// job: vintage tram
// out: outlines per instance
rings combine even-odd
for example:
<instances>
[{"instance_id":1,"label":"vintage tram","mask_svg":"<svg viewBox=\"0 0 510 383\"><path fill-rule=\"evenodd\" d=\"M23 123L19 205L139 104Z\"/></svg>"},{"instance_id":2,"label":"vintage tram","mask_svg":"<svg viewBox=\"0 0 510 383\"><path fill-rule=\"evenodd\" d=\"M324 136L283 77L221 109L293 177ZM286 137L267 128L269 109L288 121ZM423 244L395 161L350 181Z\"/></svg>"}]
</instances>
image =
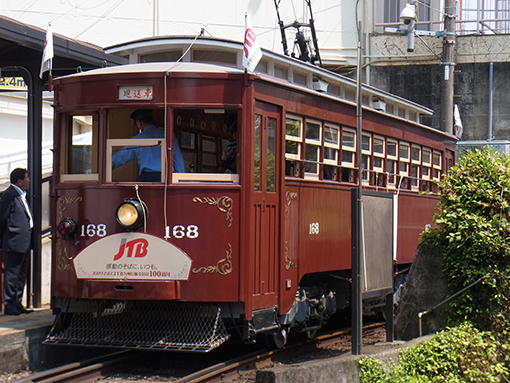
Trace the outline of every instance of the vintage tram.
<instances>
[{"instance_id":1,"label":"vintage tram","mask_svg":"<svg viewBox=\"0 0 510 383\"><path fill-rule=\"evenodd\" d=\"M354 81L290 58L265 51L260 71L248 73L238 66L239 57L231 63L201 62L188 53L188 60L138 63L83 72L55 79L55 108L52 255L52 307L57 319L45 343L190 351L208 351L217 347L235 333L248 342L261 333L271 334L281 346L289 330L313 334L333 312L349 305L351 257L351 191L358 183L358 165L362 166L362 187L398 197L394 218L397 236L393 260L395 271L411 264L420 234L431 223L436 203L435 183L453 162L455 137L419 123L420 114L431 112L411 102L365 86L363 119L362 158L356 158L356 104L348 97L355 92ZM114 168L112 160L118 151L155 148L161 171L156 180L140 181L141 167L136 159ZM205 38L197 40L191 48L203 52L241 55L242 44ZM130 114L139 109L149 110L162 137L140 138ZM221 158L230 147L235 153L234 167L224 170ZM178 173L172 163L181 154L185 170ZM375 102L385 102L387 110L375 109ZM180 38L178 44L191 44L193 39ZM159 40L158 45L175 43ZM237 141L232 149L234 131Z\"/></svg>"}]
</instances>

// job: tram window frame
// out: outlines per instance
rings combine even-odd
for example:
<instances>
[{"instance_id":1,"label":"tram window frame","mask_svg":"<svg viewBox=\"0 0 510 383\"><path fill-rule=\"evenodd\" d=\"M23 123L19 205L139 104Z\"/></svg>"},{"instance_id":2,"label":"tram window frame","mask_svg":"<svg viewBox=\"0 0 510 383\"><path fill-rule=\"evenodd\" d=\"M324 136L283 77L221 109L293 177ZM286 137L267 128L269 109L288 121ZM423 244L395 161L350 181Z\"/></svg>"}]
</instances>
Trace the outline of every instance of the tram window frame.
<instances>
[{"instance_id":1,"label":"tram window frame","mask_svg":"<svg viewBox=\"0 0 510 383\"><path fill-rule=\"evenodd\" d=\"M386 186L386 177L384 173L385 161L385 138L381 136L375 136L374 134L373 141L373 170L375 178L375 185L383 187Z\"/></svg>"},{"instance_id":2,"label":"tram window frame","mask_svg":"<svg viewBox=\"0 0 510 383\"><path fill-rule=\"evenodd\" d=\"M433 170L432 179L436 181L439 181L441 176L442 162L442 154L439 152L434 150L432 154L432 158Z\"/></svg>"},{"instance_id":3,"label":"tram window frame","mask_svg":"<svg viewBox=\"0 0 510 383\"><path fill-rule=\"evenodd\" d=\"M136 183L141 182L138 162L135 158L113 169L113 155L123 148L134 147L143 147L160 146L161 150L161 173L159 181L152 181L160 183L165 181L166 165L167 160L166 151L166 136L163 109L151 109L153 120L153 124L162 131L164 137L154 138L133 138L140 133L138 127L134 121L130 116L137 109L130 106L124 106L122 107L114 107L106 109L106 143L105 182L117 182Z\"/></svg>"},{"instance_id":4,"label":"tram window frame","mask_svg":"<svg viewBox=\"0 0 510 383\"><path fill-rule=\"evenodd\" d=\"M421 174L422 179L426 180L430 180L432 172L431 173L432 162L431 164L432 154L432 150L428 148L423 148L422 153L422 176Z\"/></svg>"},{"instance_id":5,"label":"tram window frame","mask_svg":"<svg viewBox=\"0 0 510 383\"><path fill-rule=\"evenodd\" d=\"M217 108L174 108L172 112L173 118L173 131L178 141L185 164L186 173L172 173L172 183L176 184L189 183L217 183L239 184L240 180L239 172L241 168L239 155L241 142L240 137L242 128L240 124L241 118L241 110L236 108L229 109ZM225 157L229 145L235 144L235 149L230 149L235 155L235 169L225 168ZM208 164L204 163L204 159L208 159ZM236 138L234 135L234 131L238 133Z\"/></svg>"},{"instance_id":6,"label":"tram window frame","mask_svg":"<svg viewBox=\"0 0 510 383\"><path fill-rule=\"evenodd\" d=\"M285 159L286 167L285 172L286 176L295 177L300 177L301 169L301 150L303 131L303 118L287 113L285 123L286 123L285 132ZM288 151L289 147L296 148L296 150L291 152Z\"/></svg>"},{"instance_id":7,"label":"tram window frame","mask_svg":"<svg viewBox=\"0 0 510 383\"><path fill-rule=\"evenodd\" d=\"M328 123L324 123L324 145L323 160L324 166L323 175L323 179L330 180L337 180L338 170L338 164L340 148L340 135L341 129L339 125Z\"/></svg>"},{"instance_id":8,"label":"tram window frame","mask_svg":"<svg viewBox=\"0 0 510 383\"><path fill-rule=\"evenodd\" d=\"M368 185L372 184L373 182L371 163L372 145L372 136L368 134L362 134L361 151L362 149L362 158L361 162L362 166L362 183Z\"/></svg>"},{"instance_id":9,"label":"tram window frame","mask_svg":"<svg viewBox=\"0 0 510 383\"><path fill-rule=\"evenodd\" d=\"M400 185L399 186L400 189L409 189L410 185L409 180L410 170L411 172L410 165L410 143L406 142L399 142L399 161L398 170L400 178L399 181Z\"/></svg>"},{"instance_id":10,"label":"tram window frame","mask_svg":"<svg viewBox=\"0 0 510 383\"><path fill-rule=\"evenodd\" d=\"M77 110L61 114L61 151L60 182L95 182L99 181L99 127L100 115L98 110ZM86 170L81 172L70 168L76 157L73 147L90 146L89 156L90 164L90 172ZM90 132L87 132L75 135L74 131L77 125L81 124L77 121L86 121L85 117L91 117ZM83 134L91 133L90 145L75 145L74 136L83 136ZM86 152L81 150L82 154Z\"/></svg>"},{"instance_id":11,"label":"tram window frame","mask_svg":"<svg viewBox=\"0 0 510 383\"><path fill-rule=\"evenodd\" d=\"M397 155L398 145L398 141L391 139L387 139L386 146L386 172L388 176L387 179L387 188L395 188L397 184L398 170L397 172L398 159Z\"/></svg>"},{"instance_id":12,"label":"tram window frame","mask_svg":"<svg viewBox=\"0 0 510 383\"><path fill-rule=\"evenodd\" d=\"M191 56L191 62L212 63L221 64L229 66L237 66L237 52L233 52L224 50L210 49L203 49L192 49Z\"/></svg>"},{"instance_id":13,"label":"tram window frame","mask_svg":"<svg viewBox=\"0 0 510 383\"><path fill-rule=\"evenodd\" d=\"M306 73L295 71L293 71L293 83L298 85L307 86L308 77Z\"/></svg>"},{"instance_id":14,"label":"tram window frame","mask_svg":"<svg viewBox=\"0 0 510 383\"><path fill-rule=\"evenodd\" d=\"M277 78L283 79L284 80L288 80L289 74L289 69L286 67L281 66L277 65L274 65L274 71L273 75Z\"/></svg>"},{"instance_id":15,"label":"tram window frame","mask_svg":"<svg viewBox=\"0 0 510 383\"><path fill-rule=\"evenodd\" d=\"M355 130L344 127L341 129L342 135L341 139L342 155L341 159L342 173L342 181L344 182L355 183L355 174L354 174L356 159L356 147L357 135ZM346 133L351 139L345 141Z\"/></svg>"},{"instance_id":16,"label":"tram window frame","mask_svg":"<svg viewBox=\"0 0 510 383\"><path fill-rule=\"evenodd\" d=\"M411 190L419 190L419 186L421 175L421 167L422 149L419 145L412 144L411 147Z\"/></svg>"},{"instance_id":17,"label":"tram window frame","mask_svg":"<svg viewBox=\"0 0 510 383\"><path fill-rule=\"evenodd\" d=\"M312 119L306 118L304 126L305 140L305 148L304 152L305 160L304 166L305 178L309 178L318 179L319 177L320 154L322 143L322 122Z\"/></svg>"}]
</instances>

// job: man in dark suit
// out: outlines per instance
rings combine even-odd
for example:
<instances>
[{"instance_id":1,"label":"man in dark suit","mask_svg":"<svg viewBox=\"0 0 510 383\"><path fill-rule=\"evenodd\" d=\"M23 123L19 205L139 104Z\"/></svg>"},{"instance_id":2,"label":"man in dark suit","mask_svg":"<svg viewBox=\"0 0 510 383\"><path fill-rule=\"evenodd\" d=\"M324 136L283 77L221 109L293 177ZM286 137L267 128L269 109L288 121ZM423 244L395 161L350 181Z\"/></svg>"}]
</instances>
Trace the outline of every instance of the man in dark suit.
<instances>
[{"instance_id":1,"label":"man in dark suit","mask_svg":"<svg viewBox=\"0 0 510 383\"><path fill-rule=\"evenodd\" d=\"M11 184L2 195L0 199L0 236L2 244L4 268L4 313L7 315L18 315L21 313L28 313L34 311L23 308L22 301L23 291L25 286L29 264L31 245L31 239L33 223L32 216L26 200L26 193L30 184L27 169L17 168L11 172L10 177Z\"/></svg>"}]
</instances>

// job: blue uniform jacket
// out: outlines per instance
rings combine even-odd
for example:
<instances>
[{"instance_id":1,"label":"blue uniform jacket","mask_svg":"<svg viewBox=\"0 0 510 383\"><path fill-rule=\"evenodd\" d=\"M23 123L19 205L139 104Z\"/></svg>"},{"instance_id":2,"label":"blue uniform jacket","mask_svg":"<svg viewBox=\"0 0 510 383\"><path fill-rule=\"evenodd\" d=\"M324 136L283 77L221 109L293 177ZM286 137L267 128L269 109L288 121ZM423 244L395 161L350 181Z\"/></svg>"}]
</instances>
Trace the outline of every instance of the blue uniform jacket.
<instances>
[{"instance_id":1,"label":"blue uniform jacket","mask_svg":"<svg viewBox=\"0 0 510 383\"><path fill-rule=\"evenodd\" d=\"M140 170L140 173L145 172L161 172L161 146L126 146L113 155L112 160L113 169L130 161L135 157L137 158ZM185 171L183 157L174 134L173 141L173 171L179 173L184 173ZM164 131L158 128L154 125L148 125L142 132L132 137L134 139L164 138Z\"/></svg>"}]
</instances>

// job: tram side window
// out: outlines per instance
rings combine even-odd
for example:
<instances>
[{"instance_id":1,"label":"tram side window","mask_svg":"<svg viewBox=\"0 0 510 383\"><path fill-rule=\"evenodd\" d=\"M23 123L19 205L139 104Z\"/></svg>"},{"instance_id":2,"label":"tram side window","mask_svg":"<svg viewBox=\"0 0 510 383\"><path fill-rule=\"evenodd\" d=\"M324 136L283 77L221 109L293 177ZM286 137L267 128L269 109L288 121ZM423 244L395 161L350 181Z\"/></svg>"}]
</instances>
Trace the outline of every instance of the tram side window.
<instances>
[{"instance_id":1,"label":"tram side window","mask_svg":"<svg viewBox=\"0 0 510 383\"><path fill-rule=\"evenodd\" d=\"M324 139L324 169L323 178L330 180L337 180L338 174L338 167L339 139L339 134L340 130L339 127L334 126L327 124L324 128L325 132Z\"/></svg>"},{"instance_id":2,"label":"tram side window","mask_svg":"<svg viewBox=\"0 0 510 383\"><path fill-rule=\"evenodd\" d=\"M61 172L61 181L96 181L99 179L98 174L98 134L99 122L98 113L89 111L64 114L62 119Z\"/></svg>"},{"instance_id":3,"label":"tram side window","mask_svg":"<svg viewBox=\"0 0 510 383\"><path fill-rule=\"evenodd\" d=\"M386 174L384 173L385 157L385 142L383 137L374 137L373 142L373 154L374 152L373 164L374 176L375 178L374 185L383 187L386 186Z\"/></svg>"},{"instance_id":4,"label":"tram side window","mask_svg":"<svg viewBox=\"0 0 510 383\"><path fill-rule=\"evenodd\" d=\"M318 179L319 173L319 164L321 144L321 125L319 122L311 121L306 120L305 153L305 177L310 178Z\"/></svg>"},{"instance_id":5,"label":"tram side window","mask_svg":"<svg viewBox=\"0 0 510 383\"><path fill-rule=\"evenodd\" d=\"M301 167L300 167L302 132L302 121L299 117L286 116L286 139L285 162L285 172L286 176L296 177L300 177Z\"/></svg>"},{"instance_id":6,"label":"tram side window","mask_svg":"<svg viewBox=\"0 0 510 383\"><path fill-rule=\"evenodd\" d=\"M354 172L355 163L356 143L356 134L354 130L343 129L342 132L342 181L345 182L351 182L351 183L355 181Z\"/></svg>"},{"instance_id":7,"label":"tram side window","mask_svg":"<svg viewBox=\"0 0 510 383\"><path fill-rule=\"evenodd\" d=\"M389 140L388 138L387 143L387 166L386 170L388 179L387 184L388 187L396 187L397 179L397 166L396 168L397 160L397 148L398 144L397 141Z\"/></svg>"},{"instance_id":8,"label":"tram side window","mask_svg":"<svg viewBox=\"0 0 510 383\"><path fill-rule=\"evenodd\" d=\"M410 175L409 166L410 158L409 154L410 148L408 143L401 142L400 145L399 171L401 177L400 182L400 189L408 189L410 185L408 176Z\"/></svg>"},{"instance_id":9,"label":"tram side window","mask_svg":"<svg viewBox=\"0 0 510 383\"><path fill-rule=\"evenodd\" d=\"M362 140L361 144L362 148L362 179L363 183L368 184L373 184L373 174L371 170L371 155L370 157L371 151L371 147L372 143L371 136L367 135L362 135Z\"/></svg>"},{"instance_id":10,"label":"tram side window","mask_svg":"<svg viewBox=\"0 0 510 383\"><path fill-rule=\"evenodd\" d=\"M421 156L422 152L420 147L415 145L412 145L411 152L412 161L411 168L411 186L412 190L418 190L419 186L419 178L421 174Z\"/></svg>"},{"instance_id":11,"label":"tram side window","mask_svg":"<svg viewBox=\"0 0 510 383\"><path fill-rule=\"evenodd\" d=\"M173 128L183 156L185 173L173 174L173 182L218 182L239 183L238 173L240 168L240 148L238 140L241 132L239 124L239 111L235 109L174 109L173 114Z\"/></svg>"},{"instance_id":12,"label":"tram side window","mask_svg":"<svg viewBox=\"0 0 510 383\"><path fill-rule=\"evenodd\" d=\"M426 149L424 148L422 152L422 170L421 179L422 177L421 186L421 191L430 191L432 190L431 181L431 155L431 151L430 149Z\"/></svg>"}]
</instances>

